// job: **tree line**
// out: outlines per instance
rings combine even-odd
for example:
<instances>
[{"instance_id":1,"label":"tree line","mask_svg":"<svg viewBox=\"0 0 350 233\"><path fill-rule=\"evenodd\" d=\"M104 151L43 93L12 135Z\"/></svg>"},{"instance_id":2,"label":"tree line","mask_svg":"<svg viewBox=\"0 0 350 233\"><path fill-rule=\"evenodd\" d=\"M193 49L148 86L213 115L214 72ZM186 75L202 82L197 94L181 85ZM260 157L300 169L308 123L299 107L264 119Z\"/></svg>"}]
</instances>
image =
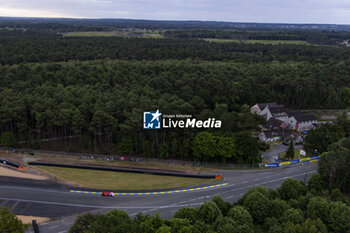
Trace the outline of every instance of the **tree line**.
<instances>
[{"instance_id":1,"label":"tree line","mask_svg":"<svg viewBox=\"0 0 350 233\"><path fill-rule=\"evenodd\" d=\"M344 87L349 85L347 77L349 69L344 63L326 65L289 62L285 63L262 63L249 65L235 62L179 61L174 60L160 61L129 61L99 60L95 61L55 63L8 65L0 66L0 135L9 131L17 142L25 141L27 146L40 149L40 140L47 138L63 138L60 144L53 142L49 145L53 149L68 148L72 151L86 151L108 153L118 152L129 155L155 156L161 158L176 158L207 161L254 163L259 161L259 150L264 149L264 145L253 137L253 132L259 131L258 124L264 124L263 119L249 112L249 107L258 102L276 101L295 108L308 107L341 107L348 104L347 91ZM212 117L222 120L222 129L210 130L208 134L200 134L200 129L164 129L156 131L147 131L142 129L142 111L157 110L170 114L190 114L199 119L205 120ZM200 144L215 141L216 151L212 154L212 148L206 152L198 150ZM235 153L224 155L222 148ZM71 140L64 139L74 135L81 135Z\"/></svg>"},{"instance_id":2,"label":"tree line","mask_svg":"<svg viewBox=\"0 0 350 233\"><path fill-rule=\"evenodd\" d=\"M306 150L310 153L320 154L319 171L330 192L333 188L339 188L345 192L350 192L350 173L349 169L350 159L350 121L348 118L346 111L334 124L326 124L317 129L311 130L306 138L304 143Z\"/></svg>"},{"instance_id":3,"label":"tree line","mask_svg":"<svg viewBox=\"0 0 350 233\"><path fill-rule=\"evenodd\" d=\"M15 31L2 29L0 32L0 64L12 64L40 62L54 62L74 60L120 59L123 60L165 60L174 59L181 60L188 59L212 61L235 61L250 64L255 63L276 61L281 62L293 61L304 62L314 64L318 63L329 64L340 62L348 62L350 57L350 48L340 47L301 45L284 44L274 45L265 44L218 43L208 42L203 40L193 39L163 38L165 39L141 38L95 37L63 37L54 33L26 31Z\"/></svg>"},{"instance_id":4,"label":"tree line","mask_svg":"<svg viewBox=\"0 0 350 233\"><path fill-rule=\"evenodd\" d=\"M1 145L6 146L18 146L110 154L114 153L163 158L174 158L212 162L256 163L260 161L260 151L266 149L266 145L257 140L253 133L259 131L258 125L264 123L263 119L249 113L249 106L259 102L277 102L293 109L302 108L341 108L349 106L350 102L349 76L350 72L350 50L343 48L288 45L254 45L234 43L211 43L197 40L169 39L113 38L64 38L54 33L30 31L2 30L0 34L0 80L0 127ZM164 113L191 114L197 118L205 120L212 117L222 120L222 128L204 133L197 129L179 129L148 131L142 130L142 111L159 109ZM41 139L62 139L43 143Z\"/></svg>"},{"instance_id":5,"label":"tree line","mask_svg":"<svg viewBox=\"0 0 350 233\"><path fill-rule=\"evenodd\" d=\"M339 43L350 38L350 32L338 31L321 31L301 30L297 31L289 30L275 30L271 31L267 30L254 31L246 30L204 30L206 29L198 30L193 29L191 30L170 30L163 33L166 37L173 38L192 39L197 38L197 39L201 38L226 39L251 40L296 40L305 41L312 44L318 44L339 45Z\"/></svg>"}]
</instances>

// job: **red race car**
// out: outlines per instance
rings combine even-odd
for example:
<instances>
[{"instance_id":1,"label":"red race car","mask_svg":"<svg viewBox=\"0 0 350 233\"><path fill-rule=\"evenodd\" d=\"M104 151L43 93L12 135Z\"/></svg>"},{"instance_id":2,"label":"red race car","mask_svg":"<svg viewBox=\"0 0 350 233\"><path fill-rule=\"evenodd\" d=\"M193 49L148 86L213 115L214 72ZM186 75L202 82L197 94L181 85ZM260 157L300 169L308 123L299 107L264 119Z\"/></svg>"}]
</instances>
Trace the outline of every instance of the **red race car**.
<instances>
[{"instance_id":1,"label":"red race car","mask_svg":"<svg viewBox=\"0 0 350 233\"><path fill-rule=\"evenodd\" d=\"M109 196L113 197L116 195L112 192L102 192L102 196Z\"/></svg>"}]
</instances>

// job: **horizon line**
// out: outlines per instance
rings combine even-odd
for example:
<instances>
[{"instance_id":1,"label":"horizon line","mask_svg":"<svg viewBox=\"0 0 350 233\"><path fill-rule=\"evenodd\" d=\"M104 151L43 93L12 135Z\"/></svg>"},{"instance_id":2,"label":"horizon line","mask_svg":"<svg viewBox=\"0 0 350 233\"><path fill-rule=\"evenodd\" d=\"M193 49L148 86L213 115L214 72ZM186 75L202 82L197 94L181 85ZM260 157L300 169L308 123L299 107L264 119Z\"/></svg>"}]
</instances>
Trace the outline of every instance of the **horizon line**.
<instances>
[{"instance_id":1,"label":"horizon line","mask_svg":"<svg viewBox=\"0 0 350 233\"><path fill-rule=\"evenodd\" d=\"M188 19L182 20L174 19L155 19L133 18L111 18L79 17L36 17L22 16L0 16L0 19L4 18L23 19L56 19L77 20L123 20L144 21L150 21L181 22L199 22L206 23L204 22L226 23L247 24L265 24L286 25L329 25L346 26L350 26L350 24L326 23L289 23L283 22L279 23L265 22L256 22L254 21L250 22L246 21L246 22L235 21L213 20L202 20Z\"/></svg>"}]
</instances>

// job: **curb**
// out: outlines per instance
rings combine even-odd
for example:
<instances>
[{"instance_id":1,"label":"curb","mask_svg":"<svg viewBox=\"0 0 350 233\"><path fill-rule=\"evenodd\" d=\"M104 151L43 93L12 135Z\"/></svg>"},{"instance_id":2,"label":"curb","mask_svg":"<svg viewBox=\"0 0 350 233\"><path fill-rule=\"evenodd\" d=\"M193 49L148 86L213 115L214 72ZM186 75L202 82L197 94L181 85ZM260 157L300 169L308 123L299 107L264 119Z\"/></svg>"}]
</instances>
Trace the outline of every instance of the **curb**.
<instances>
[{"instance_id":1,"label":"curb","mask_svg":"<svg viewBox=\"0 0 350 233\"><path fill-rule=\"evenodd\" d=\"M188 192L202 190L214 188L219 187L227 186L229 184L227 183L224 183L215 185L208 186L195 188L178 190L169 191L155 192L148 192L130 193L113 193L117 196L134 196L153 195L168 194L175 193ZM91 194L100 195L104 192L97 192L85 191L73 190L68 191L72 193Z\"/></svg>"}]
</instances>

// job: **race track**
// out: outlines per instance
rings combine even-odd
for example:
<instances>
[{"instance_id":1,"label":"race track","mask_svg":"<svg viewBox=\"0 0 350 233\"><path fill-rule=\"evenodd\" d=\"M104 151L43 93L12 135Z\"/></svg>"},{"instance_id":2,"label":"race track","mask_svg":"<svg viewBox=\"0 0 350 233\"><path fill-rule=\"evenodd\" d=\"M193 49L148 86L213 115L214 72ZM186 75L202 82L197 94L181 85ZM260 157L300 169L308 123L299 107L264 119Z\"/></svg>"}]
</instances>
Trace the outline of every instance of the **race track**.
<instances>
[{"instance_id":1,"label":"race track","mask_svg":"<svg viewBox=\"0 0 350 233\"><path fill-rule=\"evenodd\" d=\"M223 171L225 180L221 183L229 183L225 186L217 187L192 191L155 195L103 197L99 195L91 194L74 193L70 192L68 187L36 181L30 182L23 179L19 179L6 177L0 177L0 206L8 206L15 214L38 216L54 218L59 220L46 223L40 226L40 232L47 233L66 233L74 222L76 214L91 211L95 213L100 212L105 212L114 209L121 209L133 216L140 212L147 214L153 214L158 211L162 217L170 217L180 208L186 206L199 207L205 200L209 200L218 195L231 202L235 201L245 193L250 188L261 185L271 188L278 188L283 181L288 178L303 180L310 178L312 174L317 171L317 162L309 165L298 165L289 167L267 170L249 170Z\"/></svg>"}]
</instances>

